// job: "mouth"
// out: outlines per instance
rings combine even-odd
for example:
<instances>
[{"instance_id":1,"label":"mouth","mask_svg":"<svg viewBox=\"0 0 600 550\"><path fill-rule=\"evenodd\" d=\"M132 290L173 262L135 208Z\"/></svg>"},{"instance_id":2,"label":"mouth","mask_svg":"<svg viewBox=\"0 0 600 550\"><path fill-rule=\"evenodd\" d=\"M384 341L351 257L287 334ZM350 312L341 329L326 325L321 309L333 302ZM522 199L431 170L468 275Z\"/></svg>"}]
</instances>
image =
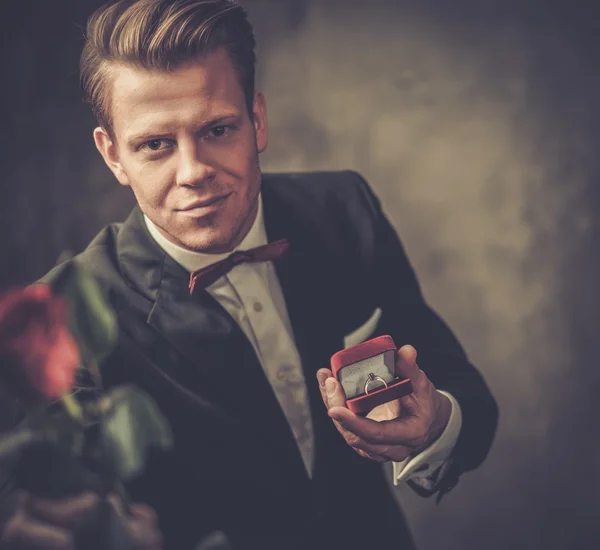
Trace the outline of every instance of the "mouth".
<instances>
[{"instance_id":1,"label":"mouth","mask_svg":"<svg viewBox=\"0 0 600 550\"><path fill-rule=\"evenodd\" d=\"M188 212L218 207L230 194L225 195L205 198L200 200L196 200L187 204L178 210L185 212Z\"/></svg>"}]
</instances>

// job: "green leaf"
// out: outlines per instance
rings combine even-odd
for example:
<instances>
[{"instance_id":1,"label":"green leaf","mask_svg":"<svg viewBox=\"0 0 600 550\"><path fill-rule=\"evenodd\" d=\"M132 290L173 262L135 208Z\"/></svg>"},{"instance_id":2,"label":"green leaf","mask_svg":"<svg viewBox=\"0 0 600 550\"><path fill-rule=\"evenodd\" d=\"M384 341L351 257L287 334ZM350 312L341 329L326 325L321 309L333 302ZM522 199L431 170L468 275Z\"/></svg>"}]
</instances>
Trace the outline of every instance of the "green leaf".
<instances>
[{"instance_id":1,"label":"green leaf","mask_svg":"<svg viewBox=\"0 0 600 550\"><path fill-rule=\"evenodd\" d=\"M96 281L82 269L76 266L71 262L67 262L55 278L50 284L54 291L65 299L69 306L69 327L79 347L83 364L88 366L94 363L99 364L112 350L116 344L118 327L115 313L104 298Z\"/></svg>"},{"instance_id":2,"label":"green leaf","mask_svg":"<svg viewBox=\"0 0 600 550\"><path fill-rule=\"evenodd\" d=\"M133 386L122 386L111 391L109 395L112 402L112 406L100 422L100 436L104 459L112 461L113 474L120 479L126 480L143 472L149 448L155 447L167 450L171 448L173 444L171 428L168 423L151 397L140 389Z\"/></svg>"}]
</instances>

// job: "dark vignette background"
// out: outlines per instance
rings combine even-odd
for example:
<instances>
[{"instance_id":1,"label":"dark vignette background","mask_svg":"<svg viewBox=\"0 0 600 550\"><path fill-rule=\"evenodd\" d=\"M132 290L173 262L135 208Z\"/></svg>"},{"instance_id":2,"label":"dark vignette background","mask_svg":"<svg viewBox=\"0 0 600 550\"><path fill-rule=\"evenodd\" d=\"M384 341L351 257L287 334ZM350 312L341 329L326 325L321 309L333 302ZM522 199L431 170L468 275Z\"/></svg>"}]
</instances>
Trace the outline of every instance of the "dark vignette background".
<instances>
[{"instance_id":1,"label":"dark vignette background","mask_svg":"<svg viewBox=\"0 0 600 550\"><path fill-rule=\"evenodd\" d=\"M599 21L595 2L556 0L246 0L259 40L259 82L269 101L271 144L263 159L264 169L289 170L353 168L363 173L375 188L403 239L431 303L445 316L485 375L500 403L502 415L498 440L484 467L469 476L438 506L402 488L397 490L422 549L592 549L600 547L600 439L597 435L599 390L599 203L597 151L599 138ZM63 251L79 252L105 223L123 218L133 203L129 192L117 185L94 149L91 134L94 122L78 91L77 65L85 20L99 0L29 0L2 4L2 172L0 202L0 290L35 279L51 267Z\"/></svg>"}]
</instances>

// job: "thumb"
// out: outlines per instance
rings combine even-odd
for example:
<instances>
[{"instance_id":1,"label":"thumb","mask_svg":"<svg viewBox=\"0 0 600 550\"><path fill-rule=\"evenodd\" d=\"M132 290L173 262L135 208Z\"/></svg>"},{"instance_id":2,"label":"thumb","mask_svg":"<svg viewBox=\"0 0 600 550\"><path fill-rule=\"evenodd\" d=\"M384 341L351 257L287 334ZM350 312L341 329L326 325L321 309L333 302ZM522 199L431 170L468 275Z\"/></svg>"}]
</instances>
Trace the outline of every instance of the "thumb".
<instances>
[{"instance_id":1,"label":"thumb","mask_svg":"<svg viewBox=\"0 0 600 550\"><path fill-rule=\"evenodd\" d=\"M419 369L416 362L417 354L415 348L409 345L405 345L398 350L395 367L396 367L396 376L400 378L406 378L414 380L419 373Z\"/></svg>"},{"instance_id":2,"label":"thumb","mask_svg":"<svg viewBox=\"0 0 600 550\"><path fill-rule=\"evenodd\" d=\"M343 389L341 385L334 377L326 378L325 384L325 388L327 395L327 399L328 409L331 409L333 407L345 407L345 395Z\"/></svg>"}]
</instances>

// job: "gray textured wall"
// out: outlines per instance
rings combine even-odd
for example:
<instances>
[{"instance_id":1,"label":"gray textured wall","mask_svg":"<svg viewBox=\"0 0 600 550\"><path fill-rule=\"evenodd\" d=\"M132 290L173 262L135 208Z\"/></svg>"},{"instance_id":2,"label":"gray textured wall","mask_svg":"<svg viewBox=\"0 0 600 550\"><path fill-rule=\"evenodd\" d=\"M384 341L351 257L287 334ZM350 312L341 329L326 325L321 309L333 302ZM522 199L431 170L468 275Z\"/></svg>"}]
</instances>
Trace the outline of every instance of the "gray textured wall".
<instances>
[{"instance_id":1,"label":"gray textured wall","mask_svg":"<svg viewBox=\"0 0 600 550\"><path fill-rule=\"evenodd\" d=\"M375 188L406 246L430 302L447 319L485 375L499 401L502 415L498 438L486 465L466 477L438 506L405 490L397 491L422 549L590 549L600 547L598 442L596 435L598 380L598 219L600 199L596 183L600 170L594 154L598 144L599 93L597 19L592 1L490 0L418 1L248 0L259 39L259 79L269 104L271 144L262 161L265 169L288 170L353 168L363 173ZM18 16L2 35L8 47L4 70L8 129L2 134L3 174L0 208L0 243L6 260L0 267L0 287L30 280L50 267L62 249L80 250L105 222L122 218L132 204L128 192L115 184L92 146L92 118L79 100L76 75L82 23L98 0L39 1L12 6Z\"/></svg>"}]
</instances>

